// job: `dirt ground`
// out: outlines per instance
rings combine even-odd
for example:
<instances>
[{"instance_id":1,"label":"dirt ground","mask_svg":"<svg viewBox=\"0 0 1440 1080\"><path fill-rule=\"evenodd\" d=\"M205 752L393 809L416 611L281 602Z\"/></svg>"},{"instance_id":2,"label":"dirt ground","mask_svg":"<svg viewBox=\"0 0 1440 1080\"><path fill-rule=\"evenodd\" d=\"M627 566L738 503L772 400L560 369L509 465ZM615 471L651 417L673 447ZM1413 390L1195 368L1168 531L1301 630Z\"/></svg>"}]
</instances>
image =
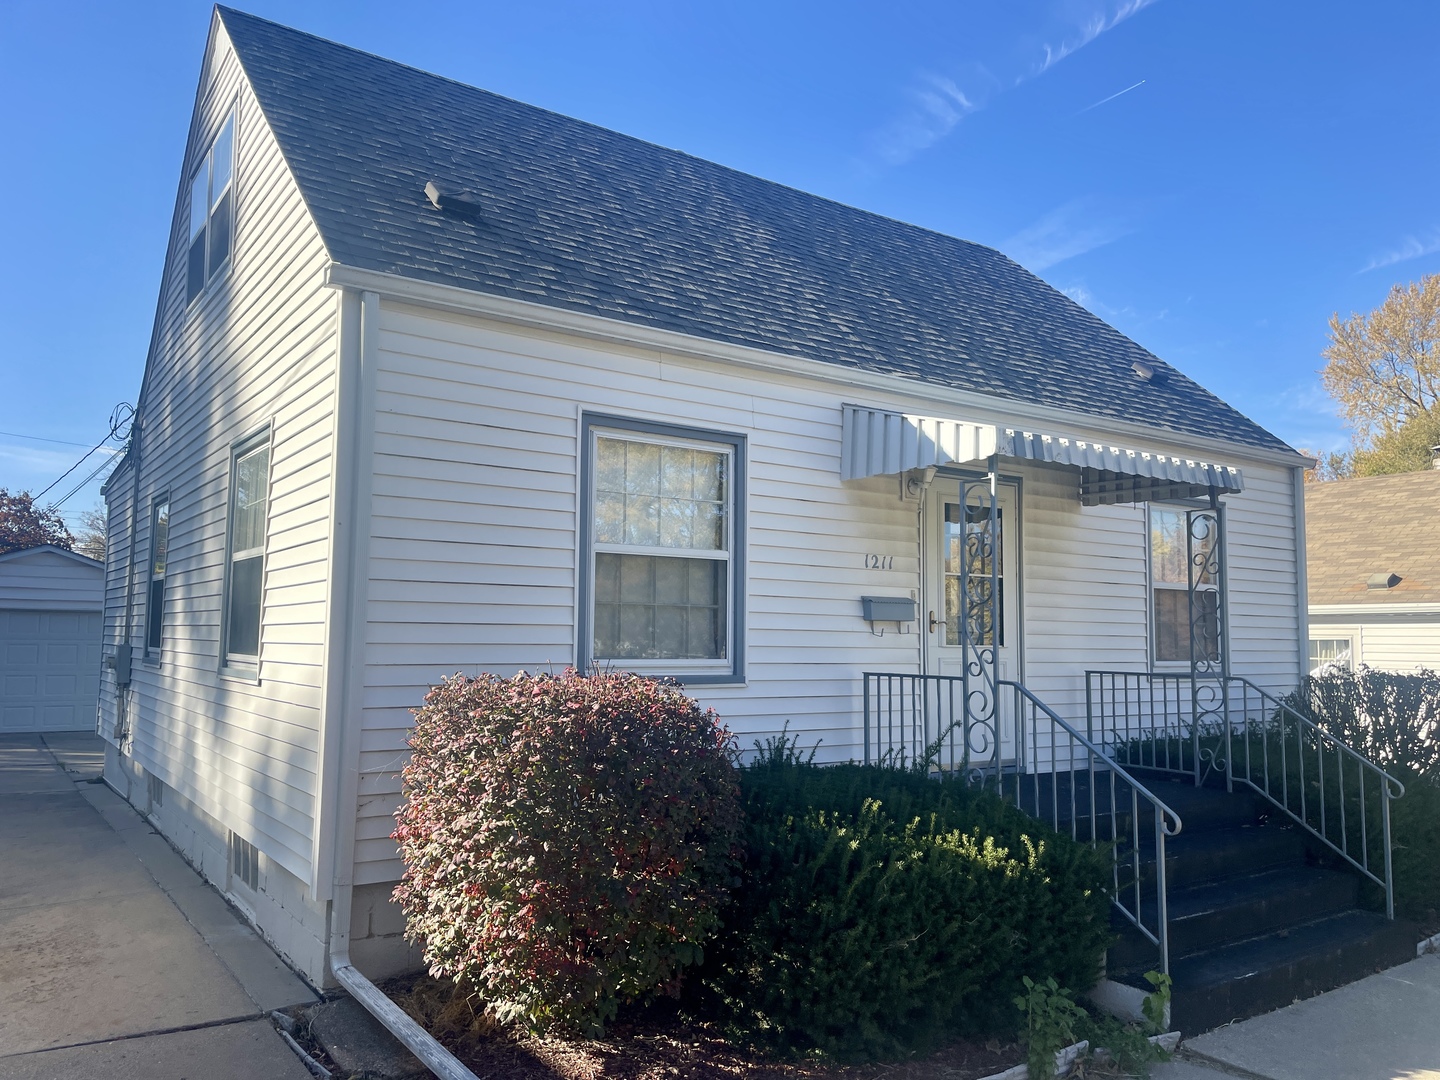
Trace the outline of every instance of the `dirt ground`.
<instances>
[{"instance_id":1,"label":"dirt ground","mask_svg":"<svg viewBox=\"0 0 1440 1080\"><path fill-rule=\"evenodd\" d=\"M729 1044L709 1026L690 1022L661 1007L621 1016L602 1039L524 1038L481 1022L477 1023L465 1003L451 1000L449 986L424 976L387 983L383 988L478 1076L503 1076L510 1080L880 1080L977 1080L1024 1061L1024 1050L1016 1043L958 1041L938 1051L909 1060L879 1064L841 1065L804 1059L779 1060Z\"/></svg>"}]
</instances>

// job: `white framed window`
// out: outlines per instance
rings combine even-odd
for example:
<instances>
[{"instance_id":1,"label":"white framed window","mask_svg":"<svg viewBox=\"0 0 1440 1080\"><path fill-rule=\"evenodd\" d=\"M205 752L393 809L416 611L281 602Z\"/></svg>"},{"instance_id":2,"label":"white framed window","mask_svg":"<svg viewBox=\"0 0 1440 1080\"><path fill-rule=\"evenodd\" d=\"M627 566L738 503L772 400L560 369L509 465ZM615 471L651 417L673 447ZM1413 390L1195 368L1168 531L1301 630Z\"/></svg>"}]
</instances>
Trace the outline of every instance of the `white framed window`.
<instances>
[{"instance_id":1,"label":"white framed window","mask_svg":"<svg viewBox=\"0 0 1440 1080\"><path fill-rule=\"evenodd\" d=\"M1191 660L1191 629L1198 629L1201 636L1200 659L1218 660L1219 644L1219 583L1210 569L1216 536L1213 528L1204 530L1204 535L1193 539L1193 551L1189 537L1187 509L1161 504L1148 504L1148 535L1150 615L1152 658L1156 665L1188 664ZM1190 560L1193 556L1199 569L1195 592L1196 609L1193 628L1190 607Z\"/></svg>"},{"instance_id":2,"label":"white framed window","mask_svg":"<svg viewBox=\"0 0 1440 1080\"><path fill-rule=\"evenodd\" d=\"M1354 637L1347 635L1337 636L1323 638L1311 637L1308 642L1309 674L1315 676L1336 668L1350 670L1354 669Z\"/></svg>"},{"instance_id":3,"label":"white framed window","mask_svg":"<svg viewBox=\"0 0 1440 1080\"><path fill-rule=\"evenodd\" d=\"M169 494L157 498L152 505L150 540L150 553L148 565L149 581L145 616L146 620L145 655L151 657L158 655L163 643L165 584L168 560L168 543L170 508Z\"/></svg>"},{"instance_id":4,"label":"white framed window","mask_svg":"<svg viewBox=\"0 0 1440 1080\"><path fill-rule=\"evenodd\" d=\"M229 261L233 236L233 191L235 114L231 112L191 178L189 206L189 233L186 270L186 304L192 302Z\"/></svg>"},{"instance_id":5,"label":"white framed window","mask_svg":"<svg viewBox=\"0 0 1440 1080\"><path fill-rule=\"evenodd\" d=\"M268 430L237 444L232 451L230 481L223 635L223 654L225 665L252 668L258 665L264 582L264 560L267 523L270 445Z\"/></svg>"},{"instance_id":6,"label":"white framed window","mask_svg":"<svg viewBox=\"0 0 1440 1080\"><path fill-rule=\"evenodd\" d=\"M582 559L582 629L578 660L582 667L611 667L699 682L732 681L742 676L741 584L743 580L744 438L616 418L586 417L582 475L585 510Z\"/></svg>"}]
</instances>

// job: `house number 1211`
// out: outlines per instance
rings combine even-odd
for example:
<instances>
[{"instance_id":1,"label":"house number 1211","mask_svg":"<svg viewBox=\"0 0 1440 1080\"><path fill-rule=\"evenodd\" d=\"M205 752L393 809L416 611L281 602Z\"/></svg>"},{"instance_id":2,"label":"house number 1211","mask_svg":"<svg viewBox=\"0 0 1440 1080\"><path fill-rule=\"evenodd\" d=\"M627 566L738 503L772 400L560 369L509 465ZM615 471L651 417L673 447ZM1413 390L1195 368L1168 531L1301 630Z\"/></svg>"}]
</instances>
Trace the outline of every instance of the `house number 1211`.
<instances>
[{"instance_id":1,"label":"house number 1211","mask_svg":"<svg viewBox=\"0 0 1440 1080\"><path fill-rule=\"evenodd\" d=\"M868 554L864 556L864 564L867 569L882 570L889 570L893 569L894 563L894 555Z\"/></svg>"}]
</instances>

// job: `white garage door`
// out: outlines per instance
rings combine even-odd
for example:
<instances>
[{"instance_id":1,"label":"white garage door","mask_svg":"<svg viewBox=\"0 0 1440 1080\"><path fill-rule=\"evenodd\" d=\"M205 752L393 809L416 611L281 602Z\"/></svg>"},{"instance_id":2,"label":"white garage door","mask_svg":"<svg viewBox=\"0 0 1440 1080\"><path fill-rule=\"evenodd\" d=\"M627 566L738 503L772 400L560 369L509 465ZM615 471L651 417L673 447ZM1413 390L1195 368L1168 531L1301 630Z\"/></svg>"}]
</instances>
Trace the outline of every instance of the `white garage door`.
<instances>
[{"instance_id":1,"label":"white garage door","mask_svg":"<svg viewBox=\"0 0 1440 1080\"><path fill-rule=\"evenodd\" d=\"M58 612L0 609L0 733L75 730L94 730L101 659L101 614L97 612Z\"/></svg>"}]
</instances>

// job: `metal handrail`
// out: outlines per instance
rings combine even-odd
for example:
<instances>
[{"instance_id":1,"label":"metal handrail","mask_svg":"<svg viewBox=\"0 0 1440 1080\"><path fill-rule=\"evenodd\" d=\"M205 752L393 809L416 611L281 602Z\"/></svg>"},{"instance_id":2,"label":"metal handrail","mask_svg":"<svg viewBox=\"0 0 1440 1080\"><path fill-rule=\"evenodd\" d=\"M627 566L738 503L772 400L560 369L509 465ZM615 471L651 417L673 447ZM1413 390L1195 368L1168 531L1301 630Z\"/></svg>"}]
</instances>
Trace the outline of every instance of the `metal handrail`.
<instances>
[{"instance_id":1,"label":"metal handrail","mask_svg":"<svg viewBox=\"0 0 1440 1080\"><path fill-rule=\"evenodd\" d=\"M934 772L966 775L972 783L993 784L999 796L1060 832L1067 816L1072 839L1111 850L1111 902L1159 951L1160 971L1170 972L1165 842L1182 831L1182 818L1089 737L1081 733L1022 684L1012 680L995 680L993 698L967 677L870 672L863 675L865 692L864 760L904 765L919 762ZM1144 905L1142 806L1148 806L1152 817L1155 864L1154 929L1148 924ZM1121 804L1128 788L1128 824L1122 822ZM1012 695L1008 715L1001 704L1006 690ZM1068 799L1068 815L1061 811Z\"/></svg>"},{"instance_id":2,"label":"metal handrail","mask_svg":"<svg viewBox=\"0 0 1440 1080\"><path fill-rule=\"evenodd\" d=\"M1405 784L1282 700L1243 677L1231 676L1229 680L1243 688L1242 711L1253 693L1276 720L1282 715L1298 727L1296 752L1300 773L1300 813L1296 815L1290 801L1288 761L1282 756L1280 799L1273 793L1269 759L1270 745L1262 728L1262 785L1254 779L1251 740L1245 737L1245 776L1234 774L1233 750L1227 748L1229 774L1247 784L1385 891L1387 918L1394 919L1394 899L1390 802L1404 796ZM1367 771L1375 777L1381 793L1383 879L1371 870L1366 815L1365 775ZM1346 816L1344 762L1347 758L1353 763L1358 784L1360 859L1351 854ZM1304 739L1298 734L1308 731L1314 740L1319 798L1319 829L1308 818L1304 768ZM1340 844L1330 837L1327 821L1324 747L1328 747L1336 756ZM1283 756L1286 752L1285 723L1281 720L1280 745ZM1249 735L1249 712L1241 711L1246 723L1245 733ZM1233 734L1227 737L1227 747L1233 745Z\"/></svg>"},{"instance_id":3,"label":"metal handrail","mask_svg":"<svg viewBox=\"0 0 1440 1080\"><path fill-rule=\"evenodd\" d=\"M1112 756L1133 766L1193 776L1198 787L1213 769L1222 769L1228 789L1238 781L1253 790L1384 891L1387 917L1395 917L1390 802L1405 795L1402 782L1283 700L1243 676L1195 676L1186 672L1087 671L1087 732L1107 747ZM1372 863L1368 802L1378 793L1380 801L1380 873ZM1337 806L1332 807L1326 780L1326 756L1332 757ZM1213 706L1206 709L1202 720L1197 702L1200 694L1207 694ZM1236 736L1244 747L1244 761L1236 763ZM1346 803L1353 795L1359 813L1351 817ZM1278 741L1279 762L1272 760L1272 741ZM1347 791L1347 761L1355 790ZM1292 758L1299 777L1291 783ZM1313 763L1313 777L1305 774Z\"/></svg>"}]
</instances>

